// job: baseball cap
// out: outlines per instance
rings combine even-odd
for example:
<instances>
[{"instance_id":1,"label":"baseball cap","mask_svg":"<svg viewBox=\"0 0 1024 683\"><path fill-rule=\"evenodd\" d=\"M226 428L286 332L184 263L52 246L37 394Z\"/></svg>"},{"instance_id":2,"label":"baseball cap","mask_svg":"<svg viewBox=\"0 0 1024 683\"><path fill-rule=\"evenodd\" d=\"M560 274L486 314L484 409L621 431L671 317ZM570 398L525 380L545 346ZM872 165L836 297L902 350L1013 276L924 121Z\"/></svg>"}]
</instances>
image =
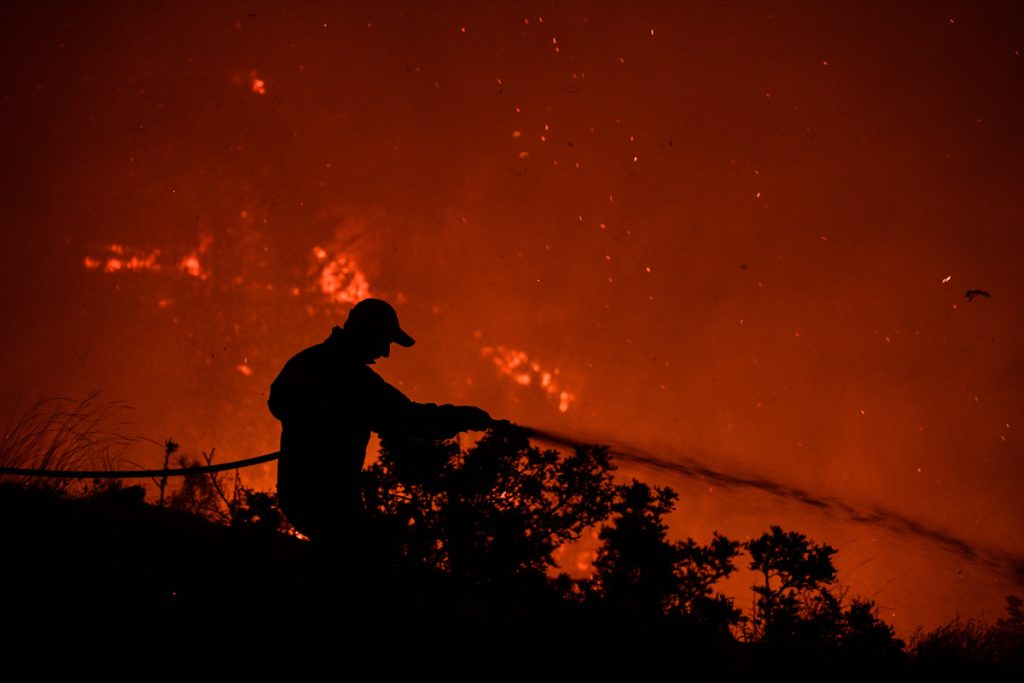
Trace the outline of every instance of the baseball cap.
<instances>
[{"instance_id":1,"label":"baseball cap","mask_svg":"<svg viewBox=\"0 0 1024 683\"><path fill-rule=\"evenodd\" d=\"M380 299L368 298L357 303L349 312L344 328L355 331L366 330L381 331L387 333L391 341L405 347L411 347L416 341L400 328L396 310L388 303Z\"/></svg>"}]
</instances>

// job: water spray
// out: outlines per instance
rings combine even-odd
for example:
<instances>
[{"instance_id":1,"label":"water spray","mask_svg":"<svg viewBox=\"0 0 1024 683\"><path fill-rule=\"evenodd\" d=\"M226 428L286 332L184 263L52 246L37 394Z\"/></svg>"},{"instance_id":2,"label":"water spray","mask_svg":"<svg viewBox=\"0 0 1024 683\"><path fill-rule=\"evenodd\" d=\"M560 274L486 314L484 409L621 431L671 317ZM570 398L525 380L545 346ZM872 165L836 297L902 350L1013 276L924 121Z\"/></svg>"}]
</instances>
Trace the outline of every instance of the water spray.
<instances>
[{"instance_id":1,"label":"water spray","mask_svg":"<svg viewBox=\"0 0 1024 683\"><path fill-rule=\"evenodd\" d=\"M909 536L938 545L968 561L981 564L1008 575L1019 585L1024 585L1024 556L989 546L983 546L889 508L871 504L856 506L836 496L813 492L763 476L714 469L693 458L674 454L671 460L652 455L634 446L618 443L613 447L609 444L609 453L618 460L642 465L690 480L701 480L725 488L755 490L811 508L822 514L838 519L881 528L899 535ZM520 426L531 438L564 448L577 449L588 443L554 431Z\"/></svg>"}]
</instances>

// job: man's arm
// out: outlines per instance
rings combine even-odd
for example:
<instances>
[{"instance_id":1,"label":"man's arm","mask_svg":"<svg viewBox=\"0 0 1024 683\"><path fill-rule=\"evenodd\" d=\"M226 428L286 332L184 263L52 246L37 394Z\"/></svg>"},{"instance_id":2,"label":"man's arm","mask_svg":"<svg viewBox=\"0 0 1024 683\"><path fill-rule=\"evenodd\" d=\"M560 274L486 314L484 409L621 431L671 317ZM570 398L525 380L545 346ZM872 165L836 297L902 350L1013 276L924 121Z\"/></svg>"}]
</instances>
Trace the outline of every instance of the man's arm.
<instances>
[{"instance_id":1,"label":"man's arm","mask_svg":"<svg viewBox=\"0 0 1024 683\"><path fill-rule=\"evenodd\" d=\"M448 439L463 431L470 430L486 430L494 421L483 409L470 406L441 405L414 402L374 373L375 380L370 392L368 411L371 429L381 435L397 435L436 439Z\"/></svg>"}]
</instances>

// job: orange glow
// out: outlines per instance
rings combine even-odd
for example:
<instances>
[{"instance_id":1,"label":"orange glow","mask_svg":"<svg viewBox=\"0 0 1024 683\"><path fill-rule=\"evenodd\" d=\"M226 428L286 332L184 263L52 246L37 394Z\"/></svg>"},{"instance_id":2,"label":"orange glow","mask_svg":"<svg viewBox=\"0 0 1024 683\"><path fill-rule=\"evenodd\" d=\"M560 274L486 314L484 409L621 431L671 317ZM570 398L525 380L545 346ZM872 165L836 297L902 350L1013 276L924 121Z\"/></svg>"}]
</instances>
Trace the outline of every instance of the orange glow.
<instances>
[{"instance_id":1,"label":"orange glow","mask_svg":"<svg viewBox=\"0 0 1024 683\"><path fill-rule=\"evenodd\" d=\"M84 256L82 265L88 270L101 270L106 273L129 272L158 272L175 268L197 278L205 279L209 276L202 268L198 256L207 249L213 239L207 235L202 235L198 249L176 263L162 259L163 250L156 248L147 251L139 248L116 243L109 244L106 249L108 254L102 257Z\"/></svg>"},{"instance_id":2,"label":"orange glow","mask_svg":"<svg viewBox=\"0 0 1024 683\"><path fill-rule=\"evenodd\" d=\"M333 301L342 304L352 304L370 296L370 286L365 274L361 271L355 260L346 254L337 254L332 257L325 248L316 245L312 251L314 258L314 264L311 269L316 278L316 285L319 291Z\"/></svg>"},{"instance_id":3,"label":"orange glow","mask_svg":"<svg viewBox=\"0 0 1024 683\"><path fill-rule=\"evenodd\" d=\"M200 262L198 258L195 254L191 254L183 259L180 264L180 269L189 275L195 277L203 277L203 274Z\"/></svg>"},{"instance_id":4,"label":"orange glow","mask_svg":"<svg viewBox=\"0 0 1024 683\"><path fill-rule=\"evenodd\" d=\"M83 258L83 267L92 270L97 270L101 268L104 272L111 273L122 271L160 271L161 265L157 262L161 252L157 248L148 252L114 243L107 246L109 255L103 258L98 258L87 256Z\"/></svg>"},{"instance_id":5,"label":"orange glow","mask_svg":"<svg viewBox=\"0 0 1024 683\"><path fill-rule=\"evenodd\" d=\"M485 346L481 348L481 355L485 358L490 358L501 375L507 376L520 386L536 386L552 401L557 400L558 410L563 413L567 412L577 397L560 386L560 369L547 370L538 362L530 360L529 356L523 351L509 348L502 345L496 346Z\"/></svg>"},{"instance_id":6,"label":"orange glow","mask_svg":"<svg viewBox=\"0 0 1024 683\"><path fill-rule=\"evenodd\" d=\"M265 95L267 91L266 88L266 83L263 79L259 78L257 73L254 69L250 74L251 80L251 92L261 95Z\"/></svg>"},{"instance_id":7,"label":"orange glow","mask_svg":"<svg viewBox=\"0 0 1024 683\"><path fill-rule=\"evenodd\" d=\"M1024 510L1024 392L1019 380L1024 282L1019 274L1021 194L1020 3L961 3L943 16L922 2L895 13L835 2L773 18L710 4L695 14L680 3L616 4L598 11L577 0L542 18L487 3L456 3L435 11L374 11L344 3L258 3L257 18L196 2L164 14L144 3L118 16L63 2L56 25L46 4L21 3L8 41L11 105L0 110L9 136L4 273L18 288L4 320L7 381L47 395L93 386L136 406L140 434L173 437L195 453L216 444L241 457L276 448L280 427L265 408L270 373L343 320L352 303L370 295L391 301L420 346L394 353L379 368L415 400L472 404L521 424L552 426L730 462L862 501L890 501L909 515L1024 552L1018 531ZM936 552L870 543L863 529L725 490L684 483L673 535L760 535L768 518L845 548L841 580L899 610L903 634L962 615L1002 613L1005 584ZM243 474L272 490L274 469ZM991 290L992 298L966 306L965 290ZM650 484L678 484L668 476L643 476Z\"/></svg>"}]
</instances>

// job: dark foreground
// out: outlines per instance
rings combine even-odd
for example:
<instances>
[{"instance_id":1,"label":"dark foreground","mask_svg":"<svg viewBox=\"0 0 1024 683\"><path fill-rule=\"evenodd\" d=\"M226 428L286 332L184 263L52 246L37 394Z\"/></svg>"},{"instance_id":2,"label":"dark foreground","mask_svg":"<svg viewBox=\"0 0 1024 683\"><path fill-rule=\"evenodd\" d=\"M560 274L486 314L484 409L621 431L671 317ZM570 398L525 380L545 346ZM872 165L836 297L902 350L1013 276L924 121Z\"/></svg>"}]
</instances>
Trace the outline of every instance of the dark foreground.
<instances>
[{"instance_id":1,"label":"dark foreground","mask_svg":"<svg viewBox=\"0 0 1024 683\"><path fill-rule=\"evenodd\" d=\"M777 672L788 680L876 680L932 677L938 670L989 679L1014 678L1019 671L1012 662L994 666L949 657L920 662L904 657L882 663L829 653L742 643L672 619L643 619L614 610L566 601L549 583L523 579L485 587L460 585L444 573L378 560L353 560L315 551L308 542L263 529L217 525L189 514L146 504L130 489L92 500L62 498L51 493L0 485L2 610L8 633L4 638L6 680L82 678L149 680L398 678L439 679L600 679L747 680Z\"/></svg>"}]
</instances>

